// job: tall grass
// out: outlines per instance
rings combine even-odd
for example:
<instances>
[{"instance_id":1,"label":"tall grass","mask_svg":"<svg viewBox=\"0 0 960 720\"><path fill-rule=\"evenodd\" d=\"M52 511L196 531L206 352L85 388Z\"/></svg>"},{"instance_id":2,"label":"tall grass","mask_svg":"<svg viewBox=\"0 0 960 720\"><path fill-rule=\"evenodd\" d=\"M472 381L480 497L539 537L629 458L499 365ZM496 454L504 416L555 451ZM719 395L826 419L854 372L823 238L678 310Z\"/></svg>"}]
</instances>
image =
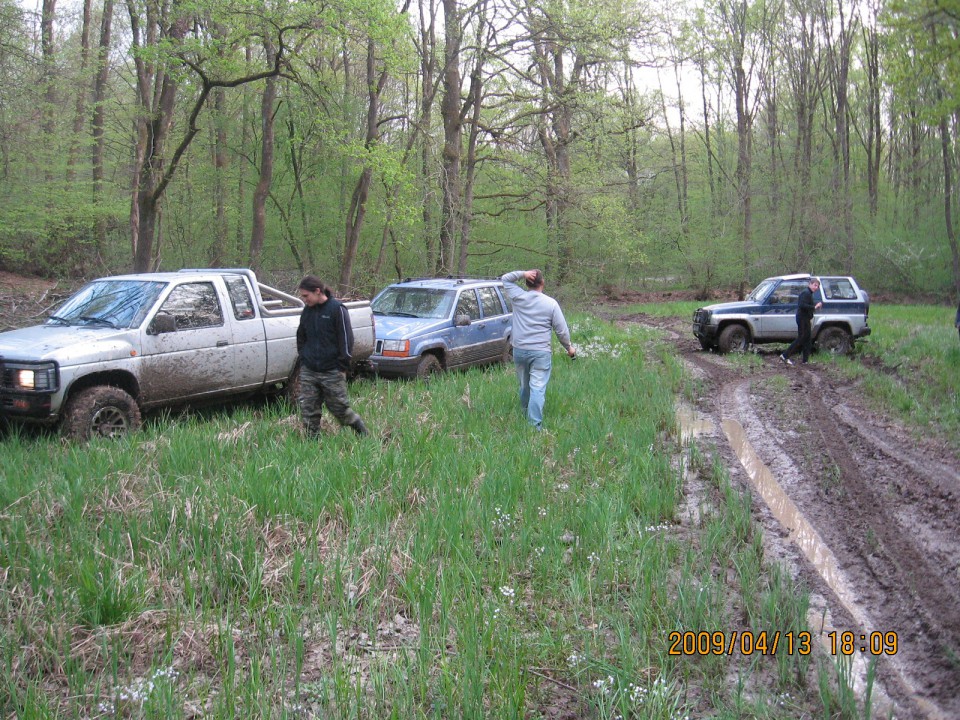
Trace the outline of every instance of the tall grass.
<instances>
[{"instance_id":1,"label":"tall grass","mask_svg":"<svg viewBox=\"0 0 960 720\"><path fill-rule=\"evenodd\" d=\"M577 316L573 335L581 356L574 363L557 354L548 395L545 433L532 430L520 414L513 370L498 368L440 376L428 383L363 380L350 386L356 406L373 432L368 439L330 427L320 440L307 438L283 405L244 406L227 412L158 420L126 441L80 446L14 434L2 441L0 497L0 713L20 717L132 717L531 718L551 716L672 718L708 714L720 717L792 717L819 704L816 682L799 656L670 655L669 632L800 628L805 610L804 593L763 561L761 537L750 521L750 497L736 492L720 469L678 442L673 403L684 382L681 366L654 335ZM696 465L708 490L697 523L682 513L687 468Z\"/></svg>"}]
</instances>

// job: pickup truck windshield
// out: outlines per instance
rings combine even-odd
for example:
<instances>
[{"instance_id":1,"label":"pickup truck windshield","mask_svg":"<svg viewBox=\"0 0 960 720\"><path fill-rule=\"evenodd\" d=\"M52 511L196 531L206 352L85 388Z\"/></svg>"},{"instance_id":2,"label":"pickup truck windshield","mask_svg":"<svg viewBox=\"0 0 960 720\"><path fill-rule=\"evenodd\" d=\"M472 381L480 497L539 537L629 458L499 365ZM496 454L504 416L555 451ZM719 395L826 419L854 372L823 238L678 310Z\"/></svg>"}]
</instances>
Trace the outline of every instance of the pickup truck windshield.
<instances>
[{"instance_id":1,"label":"pickup truck windshield","mask_svg":"<svg viewBox=\"0 0 960 720\"><path fill-rule=\"evenodd\" d=\"M441 319L447 317L450 311L455 295L454 290L446 290L412 287L389 287L373 300L372 309L375 315L398 316L403 317Z\"/></svg>"},{"instance_id":2,"label":"pickup truck windshield","mask_svg":"<svg viewBox=\"0 0 960 720\"><path fill-rule=\"evenodd\" d=\"M97 327L130 328L139 326L167 283L152 281L112 280L94 282L86 286L70 298L48 319L46 324L67 325L79 325Z\"/></svg>"}]
</instances>

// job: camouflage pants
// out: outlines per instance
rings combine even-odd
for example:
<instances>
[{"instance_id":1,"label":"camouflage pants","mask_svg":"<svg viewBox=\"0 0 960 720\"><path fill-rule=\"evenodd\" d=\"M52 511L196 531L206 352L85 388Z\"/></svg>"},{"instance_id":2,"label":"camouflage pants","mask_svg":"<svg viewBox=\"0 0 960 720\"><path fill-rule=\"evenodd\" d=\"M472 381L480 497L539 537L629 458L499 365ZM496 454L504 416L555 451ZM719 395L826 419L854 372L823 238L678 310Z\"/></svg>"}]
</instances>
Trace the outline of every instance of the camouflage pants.
<instances>
[{"instance_id":1,"label":"camouflage pants","mask_svg":"<svg viewBox=\"0 0 960 720\"><path fill-rule=\"evenodd\" d=\"M341 425L351 425L360 419L359 415L353 410L348 399L345 374L337 370L317 372L301 366L299 401L303 422L308 432L315 434L320 432L322 410L324 403Z\"/></svg>"}]
</instances>

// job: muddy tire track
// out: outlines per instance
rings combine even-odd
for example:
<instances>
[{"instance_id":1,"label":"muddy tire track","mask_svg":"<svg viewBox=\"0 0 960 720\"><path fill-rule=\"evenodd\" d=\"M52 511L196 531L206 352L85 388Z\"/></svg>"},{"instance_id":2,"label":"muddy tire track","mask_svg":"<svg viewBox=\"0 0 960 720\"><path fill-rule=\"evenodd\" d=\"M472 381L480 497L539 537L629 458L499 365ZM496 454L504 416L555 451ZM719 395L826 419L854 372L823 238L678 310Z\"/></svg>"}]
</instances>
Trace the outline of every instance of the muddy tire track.
<instances>
[{"instance_id":1,"label":"muddy tire track","mask_svg":"<svg viewBox=\"0 0 960 720\"><path fill-rule=\"evenodd\" d=\"M858 610L852 614L803 557L789 548L786 534L758 498L754 509L771 543L780 545L771 554L786 560L818 596L824 597L837 630L852 630L857 637L875 632L897 632L899 642L897 656L881 658L877 664L879 681L894 703L897 718L960 719L960 478L960 459L945 449L945 444L912 435L888 418L870 410L860 401L856 384L842 378L815 357L811 365L787 367L777 362L778 346L758 352L763 361L758 367L701 350L684 321L635 316L620 319L663 329L686 364L695 370L701 393L695 409L718 424L726 417L739 421L753 447L836 557ZM751 488L730 448L717 447L735 480ZM853 617L867 618L861 628Z\"/></svg>"}]
</instances>

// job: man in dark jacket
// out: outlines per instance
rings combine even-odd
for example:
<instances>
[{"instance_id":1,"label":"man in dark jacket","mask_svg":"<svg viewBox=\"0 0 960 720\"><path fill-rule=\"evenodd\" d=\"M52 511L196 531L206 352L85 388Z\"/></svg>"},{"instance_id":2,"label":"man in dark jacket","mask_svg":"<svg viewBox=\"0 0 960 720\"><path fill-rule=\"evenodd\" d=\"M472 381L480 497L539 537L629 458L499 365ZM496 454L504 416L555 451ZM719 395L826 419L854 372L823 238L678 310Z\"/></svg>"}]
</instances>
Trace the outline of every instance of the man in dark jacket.
<instances>
[{"instance_id":1,"label":"man in dark jacket","mask_svg":"<svg viewBox=\"0 0 960 720\"><path fill-rule=\"evenodd\" d=\"M346 374L350 368L353 337L348 311L331 293L325 284L316 276L306 276L298 286L299 295L305 303L297 333L297 345L300 358L300 384L299 401L304 425L309 433L319 436L322 411L324 403L342 425L351 427L359 435L367 435L368 431L361 418L352 408L347 395Z\"/></svg>"},{"instance_id":2,"label":"man in dark jacket","mask_svg":"<svg viewBox=\"0 0 960 720\"><path fill-rule=\"evenodd\" d=\"M812 350L812 342L811 325L815 311L822 307L822 302L816 301L813 295L819 290L820 284L817 279L811 278L806 289L800 292L798 299L798 306L796 314L796 320L798 328L798 336L784 353L780 355L780 360L792 366L793 362L790 358L798 349L802 349L802 362L807 363Z\"/></svg>"}]
</instances>

